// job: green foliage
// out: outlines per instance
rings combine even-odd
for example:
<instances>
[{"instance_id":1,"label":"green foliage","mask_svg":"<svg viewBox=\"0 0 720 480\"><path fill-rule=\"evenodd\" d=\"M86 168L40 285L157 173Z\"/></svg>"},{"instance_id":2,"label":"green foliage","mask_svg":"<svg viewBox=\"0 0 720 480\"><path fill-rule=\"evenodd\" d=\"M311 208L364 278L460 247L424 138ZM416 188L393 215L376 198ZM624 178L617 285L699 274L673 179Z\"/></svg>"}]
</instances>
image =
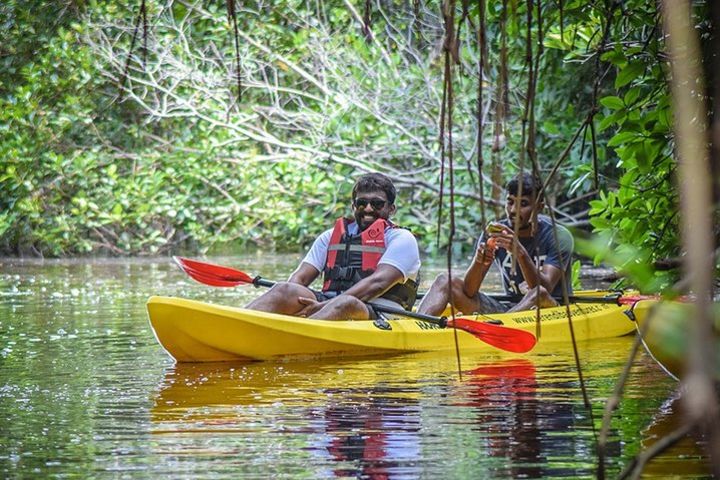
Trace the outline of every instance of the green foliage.
<instances>
[{"instance_id":1,"label":"green foliage","mask_svg":"<svg viewBox=\"0 0 720 480\"><path fill-rule=\"evenodd\" d=\"M7 37L0 49L0 250L22 254L67 255L82 253L142 254L181 249L205 250L230 244L292 249L308 242L347 210L353 176L373 169L391 174L400 186L397 222L412 229L429 252L434 252L437 229L439 169L438 121L442 94L442 31L439 2L422 2L417 13L410 4L395 2L392 9L372 10L374 41L363 38L358 21L343 2L244 2L239 18L243 100L237 100L233 36L223 3L147 2L151 20L147 53L140 38L132 56L128 56L137 7L97 0L75 7L48 0L11 0L0 5ZM533 112L538 128L534 146L543 176L549 172L587 116L593 114L597 146L594 160L591 129L585 128L550 185L549 198L562 201L600 190L588 206L579 201L575 213L587 207L593 229L602 236L587 253L599 261L614 261L624 271L680 254L670 105L661 55L663 47L655 6L638 0L622 3L570 1L543 4L543 24L532 23L534 61L539 76ZM510 2L506 30L509 87L504 132L506 146L490 153L500 55L502 2L487 2L488 69L485 73L485 176L493 159L506 176L531 164L522 144L527 111L526 2ZM464 24L459 66L455 69L454 108L456 247L470 249L481 224L475 161L478 51L471 23ZM672 280L652 273L635 275L655 288ZM442 234L448 235L448 197L443 198ZM127 60L130 69L122 90L118 84ZM470 17L476 20L478 4L471 4Z\"/></svg>"},{"instance_id":2,"label":"green foliage","mask_svg":"<svg viewBox=\"0 0 720 480\"><path fill-rule=\"evenodd\" d=\"M623 259L618 263L618 257L595 254L596 260L612 261L617 267L633 276L637 284L647 289L656 290L673 280L665 273L653 273L652 265L654 260L675 257L680 254L677 194L673 183L676 163L672 155L672 117L669 94L664 82L664 73L654 54L641 47L626 48L618 44L602 56L616 68L615 93L604 97L599 101L605 108L599 123L599 132L610 132L611 136L605 145L614 151L621 174L614 190L600 193L599 198L590 202L591 223L608 245L617 245L618 252ZM657 41L652 46L658 48Z\"/></svg>"},{"instance_id":3,"label":"green foliage","mask_svg":"<svg viewBox=\"0 0 720 480\"><path fill-rule=\"evenodd\" d=\"M572 279L571 283L573 290L578 290L582 289L582 285L580 280L581 266L581 260L575 260L572 265Z\"/></svg>"},{"instance_id":4,"label":"green foliage","mask_svg":"<svg viewBox=\"0 0 720 480\"><path fill-rule=\"evenodd\" d=\"M270 162L253 161L254 145L240 145L250 153L244 162L233 159L238 149L219 148L215 145L227 140L227 135L199 122L161 121L149 129L144 128L133 104L118 104L117 86L102 78L101 61L83 40L84 25L74 23L71 28L59 27L41 51L26 52L20 48L26 44L24 36L32 27L18 28L12 63L19 66L15 86L0 99L0 234L1 251L52 256L100 252L112 254L153 253L180 248L205 250L229 242L249 243L272 248L295 248L325 226L325 217L343 214L346 198L336 198L337 179L349 173L342 169L335 174L311 169L299 157ZM172 148L159 149L148 133L172 132L176 137ZM114 6L108 3L106 10L112 14Z\"/></svg>"}]
</instances>

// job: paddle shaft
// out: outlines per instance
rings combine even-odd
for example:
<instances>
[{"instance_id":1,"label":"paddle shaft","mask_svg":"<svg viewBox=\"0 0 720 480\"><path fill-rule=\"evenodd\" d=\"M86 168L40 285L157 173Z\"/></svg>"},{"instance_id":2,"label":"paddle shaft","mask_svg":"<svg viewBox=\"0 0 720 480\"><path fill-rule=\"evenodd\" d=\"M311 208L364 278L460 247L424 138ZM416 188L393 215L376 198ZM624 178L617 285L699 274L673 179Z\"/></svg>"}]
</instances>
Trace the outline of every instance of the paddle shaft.
<instances>
[{"instance_id":1,"label":"paddle shaft","mask_svg":"<svg viewBox=\"0 0 720 480\"><path fill-rule=\"evenodd\" d=\"M372 302L367 303L373 307L373 309L377 312L399 315L421 320L438 325L443 328L447 326L447 317L437 317L409 311L401 308L397 308ZM256 276L253 280L252 284L257 287L270 287L275 286L276 282L266 280Z\"/></svg>"},{"instance_id":2,"label":"paddle shaft","mask_svg":"<svg viewBox=\"0 0 720 480\"><path fill-rule=\"evenodd\" d=\"M276 282L266 280L258 276L254 278L243 272L233 268L180 257L173 257L182 270L198 281L213 286L231 287L240 284L252 284L256 287L273 287ZM648 298L654 298L641 295L623 297L620 292L603 296L569 296L568 300L572 303L614 303L618 305L631 303ZM522 299L522 295L492 294L487 295L492 298L501 301L516 303ZM565 300L561 297L553 297L558 303L563 304ZM421 293L416 296L421 298L425 295Z\"/></svg>"},{"instance_id":3,"label":"paddle shaft","mask_svg":"<svg viewBox=\"0 0 720 480\"><path fill-rule=\"evenodd\" d=\"M619 304L621 297L620 293L615 295L600 296L596 297L592 296L577 296L569 295L568 300L572 303L612 303ZM519 295L497 294L486 294L490 297L498 301L515 302L519 302L523 297ZM252 284L256 287L270 287L274 286L276 282L265 280L258 276L253 279ZM555 296L554 298L558 303L563 304L564 298ZM399 313L402 311L396 308L397 312L392 312L388 311L385 313ZM421 298L426 294L420 293L416 298ZM377 305L373 304L374 308L379 311ZM436 320L439 317L430 317ZM387 308L383 306L378 306L381 308Z\"/></svg>"},{"instance_id":4,"label":"paddle shaft","mask_svg":"<svg viewBox=\"0 0 720 480\"><path fill-rule=\"evenodd\" d=\"M371 302L368 302L376 312L386 313L404 316L417 319L438 325L444 329L447 325L447 317L437 317L415 312L410 311L400 308L396 308Z\"/></svg>"},{"instance_id":5,"label":"paddle shaft","mask_svg":"<svg viewBox=\"0 0 720 480\"><path fill-rule=\"evenodd\" d=\"M258 276L253 279L252 284L257 288L262 287L266 287L270 288L276 284L276 282L263 279Z\"/></svg>"}]
</instances>

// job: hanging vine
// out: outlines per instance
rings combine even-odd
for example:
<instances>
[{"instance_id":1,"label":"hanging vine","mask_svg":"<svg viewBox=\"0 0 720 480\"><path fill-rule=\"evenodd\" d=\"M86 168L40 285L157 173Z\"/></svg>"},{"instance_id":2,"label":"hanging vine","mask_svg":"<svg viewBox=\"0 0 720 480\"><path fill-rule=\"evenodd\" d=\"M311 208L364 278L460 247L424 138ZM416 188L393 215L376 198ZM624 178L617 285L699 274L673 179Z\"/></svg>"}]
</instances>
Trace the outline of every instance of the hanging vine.
<instances>
[{"instance_id":1,"label":"hanging vine","mask_svg":"<svg viewBox=\"0 0 720 480\"><path fill-rule=\"evenodd\" d=\"M237 88L237 101L239 104L242 100L242 79L240 55L239 30L237 16L236 0L226 0L227 13L228 15L228 20L233 30L234 49L235 57L235 77Z\"/></svg>"},{"instance_id":2,"label":"hanging vine","mask_svg":"<svg viewBox=\"0 0 720 480\"><path fill-rule=\"evenodd\" d=\"M441 168L440 179L440 198L438 216L438 246L440 238L442 211L442 202L445 179L445 166L447 158L447 165L449 189L449 227L447 243L447 269L449 285L452 285L452 248L455 232L455 204L453 157L453 139L452 135L453 123L453 66L459 62L458 39L455 28L455 0L445 0L442 5L445 33L443 47L444 59L443 92L440 120L440 143L441 153L440 164ZM459 345L457 335L457 330L453 328L455 347L458 370L458 374L462 379L462 372ZM452 288L449 288L451 315L455 315L453 295Z\"/></svg>"},{"instance_id":3,"label":"hanging vine","mask_svg":"<svg viewBox=\"0 0 720 480\"><path fill-rule=\"evenodd\" d=\"M120 97L122 98L125 85L128 76L130 63L133 54L141 23L142 23L143 36L142 63L144 69L146 68L147 54L147 46L148 28L146 4L145 0L141 0L139 11L136 18L131 42L121 76L118 82L118 86L120 91Z\"/></svg>"},{"instance_id":4,"label":"hanging vine","mask_svg":"<svg viewBox=\"0 0 720 480\"><path fill-rule=\"evenodd\" d=\"M484 93L484 77L487 70L487 49L486 26L486 0L478 0L478 17L477 40L479 54L477 66L478 77L476 117L477 128L476 145L477 171L478 177L477 188L478 188L480 212L480 224L484 227L487 223L487 218L485 208L484 179L483 177L484 161L483 149L484 119L484 109L483 105Z\"/></svg>"},{"instance_id":5,"label":"hanging vine","mask_svg":"<svg viewBox=\"0 0 720 480\"><path fill-rule=\"evenodd\" d=\"M502 176L501 153L506 143L505 132L505 125L508 103L508 55L507 34L508 0L502 0L502 8L498 25L500 33L500 60L495 99L495 112L492 153L492 182L493 184L491 198L499 202L501 195ZM496 217L501 216L501 208L496 206L495 213Z\"/></svg>"}]
</instances>

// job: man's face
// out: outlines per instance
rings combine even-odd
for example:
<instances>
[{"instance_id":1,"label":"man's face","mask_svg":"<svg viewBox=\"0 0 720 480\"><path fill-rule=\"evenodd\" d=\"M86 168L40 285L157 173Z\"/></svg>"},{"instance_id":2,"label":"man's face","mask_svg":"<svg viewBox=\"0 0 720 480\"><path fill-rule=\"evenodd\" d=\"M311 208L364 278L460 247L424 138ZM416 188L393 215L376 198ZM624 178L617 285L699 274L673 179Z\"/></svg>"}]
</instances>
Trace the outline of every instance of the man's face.
<instances>
[{"instance_id":1,"label":"man's face","mask_svg":"<svg viewBox=\"0 0 720 480\"><path fill-rule=\"evenodd\" d=\"M533 215L533 208L535 201L535 196L525 195L518 197L512 194L508 194L506 198L506 202L505 206L506 214L512 226L513 230L517 233L521 231L530 229ZM543 206L543 202L540 202L537 207L537 211L541 210ZM519 218L516 223L516 217L519 209Z\"/></svg>"},{"instance_id":2,"label":"man's face","mask_svg":"<svg viewBox=\"0 0 720 480\"><path fill-rule=\"evenodd\" d=\"M363 191L357 192L352 204L355 219L361 231L364 230L379 218L388 219L395 211L395 205L389 204L386 193L381 190L374 190L370 191Z\"/></svg>"}]
</instances>

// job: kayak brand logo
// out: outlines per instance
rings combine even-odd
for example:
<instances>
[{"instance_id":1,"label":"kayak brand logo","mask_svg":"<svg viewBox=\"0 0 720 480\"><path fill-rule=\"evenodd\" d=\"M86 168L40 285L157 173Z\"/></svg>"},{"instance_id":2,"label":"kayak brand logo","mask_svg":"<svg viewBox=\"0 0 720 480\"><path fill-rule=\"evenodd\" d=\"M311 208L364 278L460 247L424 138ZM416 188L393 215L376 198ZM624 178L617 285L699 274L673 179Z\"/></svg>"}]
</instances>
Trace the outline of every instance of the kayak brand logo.
<instances>
[{"instance_id":1,"label":"kayak brand logo","mask_svg":"<svg viewBox=\"0 0 720 480\"><path fill-rule=\"evenodd\" d=\"M573 316L579 316L588 315L592 313L602 312L609 309L616 308L617 306L610 303L604 304L594 304L572 305L570 315ZM551 311L547 313L543 313L539 316L541 322L556 320L562 320L567 319L567 313L564 309L556 311ZM534 315L515 317L512 321L517 324L529 324L537 322L537 317Z\"/></svg>"}]
</instances>

